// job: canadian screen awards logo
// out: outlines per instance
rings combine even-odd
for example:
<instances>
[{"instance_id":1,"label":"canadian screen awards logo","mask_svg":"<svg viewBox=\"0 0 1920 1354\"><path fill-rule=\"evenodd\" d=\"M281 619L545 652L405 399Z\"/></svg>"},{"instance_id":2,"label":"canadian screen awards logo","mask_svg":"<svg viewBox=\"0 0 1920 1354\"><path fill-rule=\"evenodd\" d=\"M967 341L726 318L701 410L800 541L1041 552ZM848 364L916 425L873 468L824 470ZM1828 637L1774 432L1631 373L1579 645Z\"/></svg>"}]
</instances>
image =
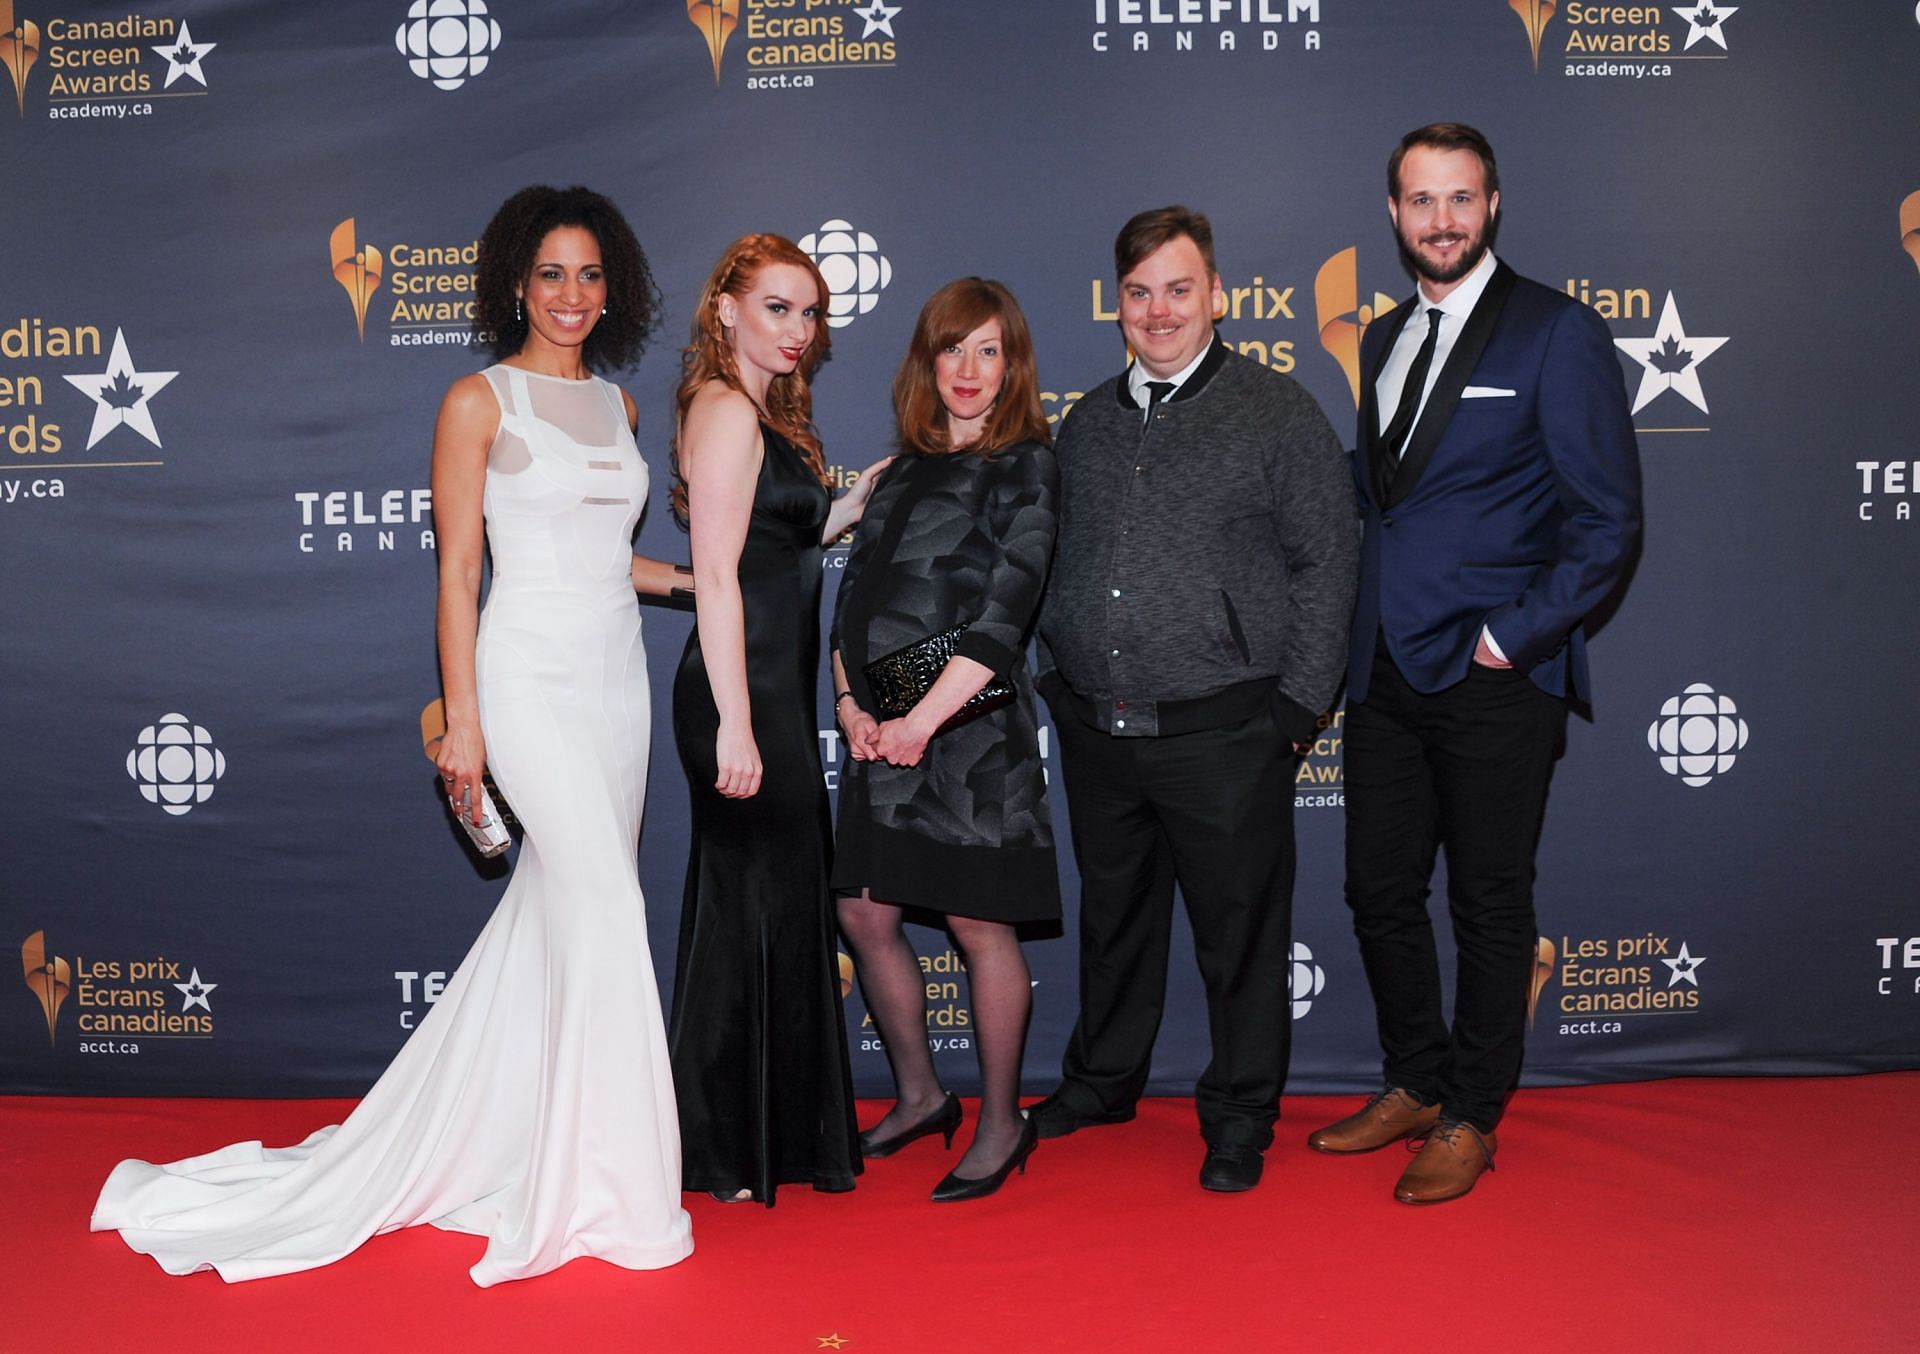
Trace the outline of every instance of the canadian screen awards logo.
<instances>
[{"instance_id":1,"label":"canadian screen awards logo","mask_svg":"<svg viewBox=\"0 0 1920 1354\"><path fill-rule=\"evenodd\" d=\"M1709 684L1698 683L1688 686L1682 695L1668 698L1647 731L1648 746L1659 755L1660 767L1689 787L1703 787L1732 769L1737 753L1747 746L1750 727L1740 715L1732 698L1716 693Z\"/></svg>"},{"instance_id":2,"label":"canadian screen awards logo","mask_svg":"<svg viewBox=\"0 0 1920 1354\"><path fill-rule=\"evenodd\" d=\"M36 931L26 938L21 953L26 984L41 1006L46 1025L50 1048L57 1045L57 1020L61 1008L72 991L72 971L67 959L46 952L44 931Z\"/></svg>"},{"instance_id":3,"label":"canadian screen awards logo","mask_svg":"<svg viewBox=\"0 0 1920 1354\"><path fill-rule=\"evenodd\" d=\"M378 290L384 272L384 262L380 250L371 245L361 246L357 243L355 218L349 217L337 224L331 232L329 242L335 280L347 293L354 312L359 337L363 343L366 315L374 293Z\"/></svg>"},{"instance_id":4,"label":"canadian screen awards logo","mask_svg":"<svg viewBox=\"0 0 1920 1354\"><path fill-rule=\"evenodd\" d=\"M849 326L856 317L870 313L877 305L882 291L890 284L892 271L889 259L882 253L874 236L841 219L829 220L799 241L799 248L813 258L832 294L829 304L828 324L835 329Z\"/></svg>"},{"instance_id":5,"label":"canadian screen awards logo","mask_svg":"<svg viewBox=\"0 0 1920 1354\"><path fill-rule=\"evenodd\" d=\"M1557 978L1560 989L1548 1008L1559 1019L1558 1034L1577 1036L1622 1034L1628 1017L1696 1014L1702 1009L1703 995L1699 974L1708 956L1692 952L1689 940L1653 931L1632 935L1562 936L1557 943L1549 937L1538 937L1529 996L1529 1024L1531 1028L1547 986Z\"/></svg>"},{"instance_id":6,"label":"canadian screen awards logo","mask_svg":"<svg viewBox=\"0 0 1920 1354\"><path fill-rule=\"evenodd\" d=\"M1369 301L1361 297L1358 276L1358 246L1350 246L1333 254L1321 266L1314 278L1315 320L1320 345L1338 363L1345 375L1357 409L1360 397L1360 341L1368 324L1397 307L1395 299L1376 290Z\"/></svg>"},{"instance_id":7,"label":"canadian screen awards logo","mask_svg":"<svg viewBox=\"0 0 1920 1354\"><path fill-rule=\"evenodd\" d=\"M169 816L183 816L212 797L216 782L226 773L226 759L207 730L178 713L170 713L142 729L126 759L126 771L148 803L158 804Z\"/></svg>"},{"instance_id":8,"label":"canadian screen awards logo","mask_svg":"<svg viewBox=\"0 0 1920 1354\"><path fill-rule=\"evenodd\" d=\"M0 475L0 503L67 498L63 467L158 467L165 463L138 445L140 439L159 450L163 444L153 403L180 373L146 368L136 361L124 330L113 328L109 346L99 325L54 323L49 317L28 314L0 328L0 442L11 455L3 469L25 473ZM48 403L48 389L59 392L64 384L84 395L91 408L84 446L69 418L77 399L69 395Z\"/></svg>"},{"instance_id":9,"label":"canadian screen awards logo","mask_svg":"<svg viewBox=\"0 0 1920 1354\"><path fill-rule=\"evenodd\" d=\"M17 322L0 329L0 399L5 402L0 411L0 439L15 458L57 454L67 449L70 436L60 423L49 418L46 409L46 385L58 374L40 365L52 359L98 359L103 352L103 342L99 326L50 324L42 316L22 316Z\"/></svg>"},{"instance_id":10,"label":"canadian screen awards logo","mask_svg":"<svg viewBox=\"0 0 1920 1354\"><path fill-rule=\"evenodd\" d=\"M446 91L455 90L486 70L492 53L500 48L502 33L485 0L415 0L395 33L395 44L413 74Z\"/></svg>"},{"instance_id":11,"label":"canadian screen awards logo","mask_svg":"<svg viewBox=\"0 0 1920 1354\"><path fill-rule=\"evenodd\" d=\"M893 25L906 7L881 0L687 0L688 18L705 43L717 88L721 83L726 48L737 32L742 37L749 90L804 89L816 85L816 73L893 67L898 57L898 38Z\"/></svg>"},{"instance_id":12,"label":"canadian screen awards logo","mask_svg":"<svg viewBox=\"0 0 1920 1354\"><path fill-rule=\"evenodd\" d=\"M1525 29L1535 72L1539 71L1542 51L1563 62L1563 74L1569 77L1631 79L1672 77L1676 61L1725 60L1729 54L1726 23L1741 7L1717 5L1710 0L1696 0L1684 5L1628 5L1537 0L1505 0ZM1558 29L1550 27L1557 13L1563 16Z\"/></svg>"},{"instance_id":13,"label":"canadian screen awards logo","mask_svg":"<svg viewBox=\"0 0 1920 1354\"><path fill-rule=\"evenodd\" d=\"M737 28L740 16L740 0L688 0L687 6L689 20L701 34L708 48L716 87L720 84L724 51L727 43Z\"/></svg>"},{"instance_id":14,"label":"canadian screen awards logo","mask_svg":"<svg viewBox=\"0 0 1920 1354\"><path fill-rule=\"evenodd\" d=\"M15 94L17 111L24 119L26 83L32 68L40 59L43 41L39 25L29 19L16 21L12 0L0 0L0 62L7 69Z\"/></svg>"},{"instance_id":15,"label":"canadian screen awards logo","mask_svg":"<svg viewBox=\"0 0 1920 1354\"><path fill-rule=\"evenodd\" d=\"M1534 68L1537 74L1539 66L1540 49L1546 26L1558 7L1554 0L1509 0L1509 6L1518 15L1526 30L1531 48Z\"/></svg>"},{"instance_id":16,"label":"canadian screen awards logo","mask_svg":"<svg viewBox=\"0 0 1920 1354\"><path fill-rule=\"evenodd\" d=\"M148 403L180 374L176 371L141 371L133 361L122 329L116 328L105 372L78 375L68 374L64 379L94 402L94 411L85 449L91 450L117 428L127 427L157 448L163 446Z\"/></svg>"},{"instance_id":17,"label":"canadian screen awards logo","mask_svg":"<svg viewBox=\"0 0 1920 1354\"><path fill-rule=\"evenodd\" d=\"M104 959L77 954L72 961L49 952L43 929L26 936L21 948L24 980L45 1021L50 1048L58 1048L58 1027L63 1007L71 1000L78 1012L76 1019L81 1052L135 1054L141 1051L137 1038L210 1038L215 1032L211 997L221 984L206 981L197 966L161 955Z\"/></svg>"},{"instance_id":18,"label":"canadian screen awards logo","mask_svg":"<svg viewBox=\"0 0 1920 1354\"><path fill-rule=\"evenodd\" d=\"M345 292L362 344L370 315L383 289L391 299L378 305L388 327L388 347L467 346L474 338L478 241L454 238L451 242L421 245L402 240L383 247L361 238L356 216L336 222L327 236L331 278Z\"/></svg>"},{"instance_id":19,"label":"canadian screen awards logo","mask_svg":"<svg viewBox=\"0 0 1920 1354\"><path fill-rule=\"evenodd\" d=\"M54 120L153 117L156 97L178 98L208 93L206 59L220 44L196 40L186 20L133 13L110 19L75 19L59 15L17 16L14 0L0 0L0 60L12 84L18 116L25 118L28 89L36 66L48 70L47 117ZM165 71L158 69L156 58L165 62Z\"/></svg>"},{"instance_id":20,"label":"canadian screen awards logo","mask_svg":"<svg viewBox=\"0 0 1920 1354\"><path fill-rule=\"evenodd\" d=\"M214 43L195 43L186 22L181 21L178 38L169 46L157 46L152 49L169 63L162 89L171 89L176 81L185 78L197 83L204 91L208 85L200 62L218 45Z\"/></svg>"},{"instance_id":21,"label":"canadian screen awards logo","mask_svg":"<svg viewBox=\"0 0 1920 1354\"><path fill-rule=\"evenodd\" d=\"M1631 410L1635 416L1667 392L1673 392L1704 415L1710 411L1699 373L1702 364L1728 342L1727 336L1707 337L1687 334L1672 291L1666 294L1653 336L1614 339L1616 348L1639 365L1641 371ZM1706 431L1698 428L1644 429L1640 431Z\"/></svg>"}]
</instances>

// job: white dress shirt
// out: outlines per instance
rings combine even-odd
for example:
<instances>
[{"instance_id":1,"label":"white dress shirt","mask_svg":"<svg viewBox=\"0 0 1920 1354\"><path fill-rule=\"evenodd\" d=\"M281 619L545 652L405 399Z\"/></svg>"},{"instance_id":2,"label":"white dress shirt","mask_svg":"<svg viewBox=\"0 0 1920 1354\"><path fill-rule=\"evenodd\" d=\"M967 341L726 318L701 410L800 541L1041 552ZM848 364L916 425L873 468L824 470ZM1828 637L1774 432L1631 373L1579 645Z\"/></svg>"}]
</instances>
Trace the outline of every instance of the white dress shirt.
<instances>
[{"instance_id":1,"label":"white dress shirt","mask_svg":"<svg viewBox=\"0 0 1920 1354\"><path fill-rule=\"evenodd\" d=\"M1416 412L1414 427L1437 378L1443 369L1471 311L1482 296L1496 266L1495 256L1488 250L1473 270L1440 301L1430 300L1421 289L1414 304L1420 313L1409 318L1396 338L1376 383L1376 419L1382 431L1399 403L1408 372L1425 339L1429 322L1426 311L1437 308L1442 312L1441 327ZM1395 456L1403 449L1394 448Z\"/></svg>"},{"instance_id":2,"label":"white dress shirt","mask_svg":"<svg viewBox=\"0 0 1920 1354\"><path fill-rule=\"evenodd\" d=\"M1208 342L1185 367L1171 377L1159 378L1150 375L1136 357L1128 371L1128 388L1131 396L1143 411L1143 420L1150 401L1150 394L1146 388L1149 381L1164 380L1172 384L1173 389L1167 392L1166 398L1170 399L1193 374L1202 363L1214 345L1215 337L1210 334Z\"/></svg>"},{"instance_id":3,"label":"white dress shirt","mask_svg":"<svg viewBox=\"0 0 1920 1354\"><path fill-rule=\"evenodd\" d=\"M1431 321L1425 312L1434 309L1441 311L1440 330L1417 407L1413 427L1417 427L1427 399L1473 309L1486 289L1497 262L1490 249L1471 272L1442 299L1436 302L1419 289L1415 303L1421 314L1406 321L1394 342L1375 385L1377 425L1383 430L1397 407L1411 366L1425 339ZM1489 630L1484 625L1481 634L1491 652L1504 663L1508 660ZM1394 448L1396 457L1403 448Z\"/></svg>"}]
</instances>

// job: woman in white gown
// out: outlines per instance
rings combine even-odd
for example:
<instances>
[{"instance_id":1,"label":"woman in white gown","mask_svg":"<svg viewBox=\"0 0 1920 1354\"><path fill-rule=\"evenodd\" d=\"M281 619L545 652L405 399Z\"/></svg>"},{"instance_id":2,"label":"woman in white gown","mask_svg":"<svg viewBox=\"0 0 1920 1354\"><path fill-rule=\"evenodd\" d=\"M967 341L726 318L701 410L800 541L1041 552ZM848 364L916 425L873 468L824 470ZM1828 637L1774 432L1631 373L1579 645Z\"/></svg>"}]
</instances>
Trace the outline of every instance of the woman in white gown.
<instances>
[{"instance_id":1,"label":"woman in white gown","mask_svg":"<svg viewBox=\"0 0 1920 1354\"><path fill-rule=\"evenodd\" d=\"M586 189L527 188L504 204L481 239L476 328L491 334L498 365L454 383L437 418L432 474L439 559L438 631L448 730L437 761L452 800L479 820L481 775L488 762L527 831L515 872L499 906L420 1027L349 1118L285 1149L249 1142L162 1166L125 1160L109 1176L92 1216L94 1230L113 1229L172 1274L212 1268L230 1282L311 1268L339 1259L374 1234L424 1222L489 1239L471 1275L480 1286L535 1275L587 1254L633 1270L669 1266L691 1253L673 1089L637 874L637 845L650 743L650 691L634 591L664 595L690 580L671 566L630 553L649 478L634 442L632 401L592 371L629 365L643 346L659 303L643 253L615 207ZM484 616L477 607L483 530L495 567Z\"/></svg>"}]
</instances>

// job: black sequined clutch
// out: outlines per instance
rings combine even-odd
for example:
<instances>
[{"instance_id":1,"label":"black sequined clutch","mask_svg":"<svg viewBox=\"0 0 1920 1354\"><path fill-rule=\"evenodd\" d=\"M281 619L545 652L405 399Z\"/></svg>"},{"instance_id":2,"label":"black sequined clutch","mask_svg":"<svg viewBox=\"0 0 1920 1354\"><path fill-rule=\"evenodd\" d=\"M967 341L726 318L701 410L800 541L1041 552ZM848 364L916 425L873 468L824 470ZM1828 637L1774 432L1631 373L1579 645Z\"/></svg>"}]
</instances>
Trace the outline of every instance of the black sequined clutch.
<instances>
[{"instance_id":1,"label":"black sequined clutch","mask_svg":"<svg viewBox=\"0 0 1920 1354\"><path fill-rule=\"evenodd\" d=\"M867 663L862 670L881 718L902 718L922 699L957 651L960 639L969 626L965 622ZM1011 703L1016 693L1009 679L996 675L935 731L936 735Z\"/></svg>"}]
</instances>

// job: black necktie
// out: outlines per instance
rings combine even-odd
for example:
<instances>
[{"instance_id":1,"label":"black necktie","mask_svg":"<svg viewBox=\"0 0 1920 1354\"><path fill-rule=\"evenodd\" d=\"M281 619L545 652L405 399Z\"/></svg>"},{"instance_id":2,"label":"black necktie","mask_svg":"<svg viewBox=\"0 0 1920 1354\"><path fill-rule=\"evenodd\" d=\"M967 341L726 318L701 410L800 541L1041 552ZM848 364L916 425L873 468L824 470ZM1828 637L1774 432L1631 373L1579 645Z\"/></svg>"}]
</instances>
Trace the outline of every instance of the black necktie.
<instances>
[{"instance_id":1,"label":"black necktie","mask_svg":"<svg viewBox=\"0 0 1920 1354\"><path fill-rule=\"evenodd\" d=\"M1147 381L1145 385L1149 398L1145 416L1150 417L1154 408L1174 390L1174 383L1162 381Z\"/></svg>"},{"instance_id":2,"label":"black necktie","mask_svg":"<svg viewBox=\"0 0 1920 1354\"><path fill-rule=\"evenodd\" d=\"M1438 333L1443 312L1436 307L1427 310L1429 328L1407 374L1396 409L1382 436L1383 447L1390 460L1397 462L1412 427L1421 399L1437 344Z\"/></svg>"}]
</instances>

